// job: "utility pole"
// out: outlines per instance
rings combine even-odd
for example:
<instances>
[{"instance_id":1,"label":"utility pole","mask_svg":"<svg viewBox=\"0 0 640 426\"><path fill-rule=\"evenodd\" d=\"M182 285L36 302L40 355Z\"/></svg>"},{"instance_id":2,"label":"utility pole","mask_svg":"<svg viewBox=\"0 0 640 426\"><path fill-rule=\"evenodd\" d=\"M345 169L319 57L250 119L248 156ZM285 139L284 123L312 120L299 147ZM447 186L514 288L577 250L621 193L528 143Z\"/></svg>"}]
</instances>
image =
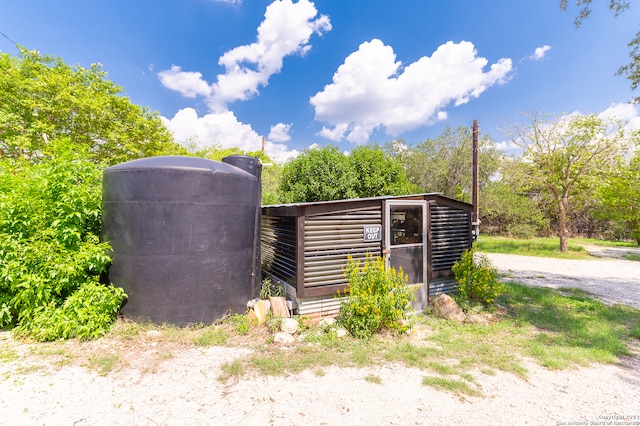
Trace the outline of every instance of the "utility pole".
<instances>
[{"instance_id":1,"label":"utility pole","mask_svg":"<svg viewBox=\"0 0 640 426\"><path fill-rule=\"evenodd\" d=\"M479 235L479 227L480 223L478 197L479 187L478 181L479 159L478 136L478 124L477 120L473 120L472 159L472 204L473 208L472 219L472 236L475 241Z\"/></svg>"}]
</instances>

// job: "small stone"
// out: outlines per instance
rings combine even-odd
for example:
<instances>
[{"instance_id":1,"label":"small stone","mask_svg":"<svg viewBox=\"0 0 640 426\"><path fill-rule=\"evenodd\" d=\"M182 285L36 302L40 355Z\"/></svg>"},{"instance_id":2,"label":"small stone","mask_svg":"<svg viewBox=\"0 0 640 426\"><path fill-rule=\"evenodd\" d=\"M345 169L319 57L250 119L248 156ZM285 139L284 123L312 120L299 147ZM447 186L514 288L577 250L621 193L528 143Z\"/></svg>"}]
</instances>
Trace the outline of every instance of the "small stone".
<instances>
[{"instance_id":1,"label":"small stone","mask_svg":"<svg viewBox=\"0 0 640 426\"><path fill-rule=\"evenodd\" d=\"M294 334L297 332L298 326L298 321L292 318L282 318L280 326L282 332L284 332L290 334Z\"/></svg>"},{"instance_id":2,"label":"small stone","mask_svg":"<svg viewBox=\"0 0 640 426\"><path fill-rule=\"evenodd\" d=\"M258 322L258 318L253 309L250 309L247 315L247 319L248 318L250 322Z\"/></svg>"},{"instance_id":3,"label":"small stone","mask_svg":"<svg viewBox=\"0 0 640 426\"><path fill-rule=\"evenodd\" d=\"M146 332L147 337L154 338L158 338L162 336L162 332L161 332L157 330L150 330Z\"/></svg>"},{"instance_id":4,"label":"small stone","mask_svg":"<svg viewBox=\"0 0 640 426\"><path fill-rule=\"evenodd\" d=\"M262 300L258 298L254 298L256 299L252 299L247 302L247 307L248 309L252 309L258 301Z\"/></svg>"},{"instance_id":5,"label":"small stone","mask_svg":"<svg viewBox=\"0 0 640 426\"><path fill-rule=\"evenodd\" d=\"M348 335L348 331L344 328L343 327L339 327L335 329L336 335L338 338L342 338Z\"/></svg>"},{"instance_id":6,"label":"small stone","mask_svg":"<svg viewBox=\"0 0 640 426\"><path fill-rule=\"evenodd\" d=\"M271 310L274 316L282 318L290 318L290 313L286 301L285 297L276 297L270 296L269 300L271 304Z\"/></svg>"},{"instance_id":7,"label":"small stone","mask_svg":"<svg viewBox=\"0 0 640 426\"><path fill-rule=\"evenodd\" d=\"M331 326L336 323L336 319L332 317L326 317L319 321L319 323L318 323L321 328L326 328Z\"/></svg>"},{"instance_id":8,"label":"small stone","mask_svg":"<svg viewBox=\"0 0 640 426\"><path fill-rule=\"evenodd\" d=\"M279 332L274 335L274 341L275 343L286 344L290 344L295 343L296 340L291 334L283 332Z\"/></svg>"},{"instance_id":9,"label":"small stone","mask_svg":"<svg viewBox=\"0 0 640 426\"><path fill-rule=\"evenodd\" d=\"M482 315L475 314L473 315L468 315L465 321L466 322L474 324L478 324L485 325L489 324L489 321L487 317Z\"/></svg>"},{"instance_id":10,"label":"small stone","mask_svg":"<svg viewBox=\"0 0 640 426\"><path fill-rule=\"evenodd\" d=\"M459 306L451 297L446 294L441 294L433 299L432 303L433 307L433 311L435 315L448 320L452 320L462 322L465 320L466 316L462 310Z\"/></svg>"},{"instance_id":11,"label":"small stone","mask_svg":"<svg viewBox=\"0 0 640 426\"><path fill-rule=\"evenodd\" d=\"M260 300L254 304L253 311L259 324L264 324L267 320L267 315L269 311L270 307L269 301L265 300Z\"/></svg>"}]
</instances>

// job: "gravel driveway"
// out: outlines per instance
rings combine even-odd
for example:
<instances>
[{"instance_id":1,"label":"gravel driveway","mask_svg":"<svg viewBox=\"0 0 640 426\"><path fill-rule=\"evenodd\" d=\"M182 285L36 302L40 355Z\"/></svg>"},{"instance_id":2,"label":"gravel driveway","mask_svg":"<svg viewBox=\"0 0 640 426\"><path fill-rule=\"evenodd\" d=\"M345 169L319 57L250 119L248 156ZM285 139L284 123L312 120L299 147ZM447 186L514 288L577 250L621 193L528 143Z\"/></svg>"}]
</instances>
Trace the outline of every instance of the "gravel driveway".
<instances>
[{"instance_id":1,"label":"gravel driveway","mask_svg":"<svg viewBox=\"0 0 640 426\"><path fill-rule=\"evenodd\" d=\"M640 262L620 259L604 258L589 260L572 260L501 254L487 254L489 258L497 268L503 278L524 284L543 287L558 288L578 287L594 295L607 304L615 304L619 303L640 309Z\"/></svg>"},{"instance_id":2,"label":"gravel driveway","mask_svg":"<svg viewBox=\"0 0 640 426\"><path fill-rule=\"evenodd\" d=\"M167 354L153 338L127 357L128 366L104 376L79 365L43 363L46 359L34 355L29 345L15 342L7 331L0 333L0 347L16 348L22 356L0 362L0 425L276 425L280 426L315 425L481 425L640 424L640 368L637 357L623 357L618 364L555 371L526 361L527 381L504 371L489 372L475 371L473 375L484 395L464 398L422 385L422 380L429 372L394 364L357 368L330 367L288 376L269 376L253 375L223 384L217 381L222 365L247 354L245 349L221 347L176 349ZM490 259L508 279L528 284L552 287L580 287L611 303L624 303L640 308L640 262L620 260L562 260L491 254Z\"/></svg>"}]
</instances>

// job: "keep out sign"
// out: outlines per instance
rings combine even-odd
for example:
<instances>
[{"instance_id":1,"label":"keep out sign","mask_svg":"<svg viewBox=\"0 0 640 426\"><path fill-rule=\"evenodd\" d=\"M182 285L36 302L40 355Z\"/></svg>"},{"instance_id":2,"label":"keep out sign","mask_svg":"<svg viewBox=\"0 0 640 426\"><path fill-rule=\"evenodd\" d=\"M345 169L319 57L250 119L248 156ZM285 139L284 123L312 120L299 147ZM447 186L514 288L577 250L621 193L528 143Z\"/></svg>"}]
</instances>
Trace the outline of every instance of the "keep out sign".
<instances>
[{"instance_id":1,"label":"keep out sign","mask_svg":"<svg viewBox=\"0 0 640 426\"><path fill-rule=\"evenodd\" d=\"M363 227L363 241L368 242L381 241L382 239L381 225L367 225Z\"/></svg>"}]
</instances>

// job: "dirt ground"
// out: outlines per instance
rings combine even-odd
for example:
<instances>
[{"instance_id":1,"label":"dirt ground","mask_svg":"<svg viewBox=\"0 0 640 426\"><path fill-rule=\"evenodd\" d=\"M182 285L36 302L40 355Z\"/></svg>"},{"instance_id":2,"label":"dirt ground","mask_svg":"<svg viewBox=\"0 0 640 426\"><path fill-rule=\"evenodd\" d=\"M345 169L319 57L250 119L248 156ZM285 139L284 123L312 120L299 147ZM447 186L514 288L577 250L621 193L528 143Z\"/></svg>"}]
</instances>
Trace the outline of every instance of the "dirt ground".
<instances>
[{"instance_id":1,"label":"dirt ground","mask_svg":"<svg viewBox=\"0 0 640 426\"><path fill-rule=\"evenodd\" d=\"M527 362L528 380L498 370L493 376L473 371L476 382L480 384L483 397L462 397L425 386L421 383L427 372L393 364L364 368L327 368L284 377L256 376L221 383L217 380L222 364L247 354L251 349L232 347L167 347L152 337L130 350L127 367L105 374L77 363L51 362L65 357L51 345L49 354L34 354L27 344L14 341L8 332L0 332L0 348L13 348L17 357L0 356L0 412L0 424L15 425L403 425L485 424L498 425L640 424L640 363L638 357L624 357L615 365L595 365L586 368L552 371ZM498 269L510 279L536 285L541 284L560 287L585 286L596 295L603 285L610 303L633 301L640 285L640 262L612 259L586 261L538 260L517 256L495 259Z\"/></svg>"}]
</instances>

